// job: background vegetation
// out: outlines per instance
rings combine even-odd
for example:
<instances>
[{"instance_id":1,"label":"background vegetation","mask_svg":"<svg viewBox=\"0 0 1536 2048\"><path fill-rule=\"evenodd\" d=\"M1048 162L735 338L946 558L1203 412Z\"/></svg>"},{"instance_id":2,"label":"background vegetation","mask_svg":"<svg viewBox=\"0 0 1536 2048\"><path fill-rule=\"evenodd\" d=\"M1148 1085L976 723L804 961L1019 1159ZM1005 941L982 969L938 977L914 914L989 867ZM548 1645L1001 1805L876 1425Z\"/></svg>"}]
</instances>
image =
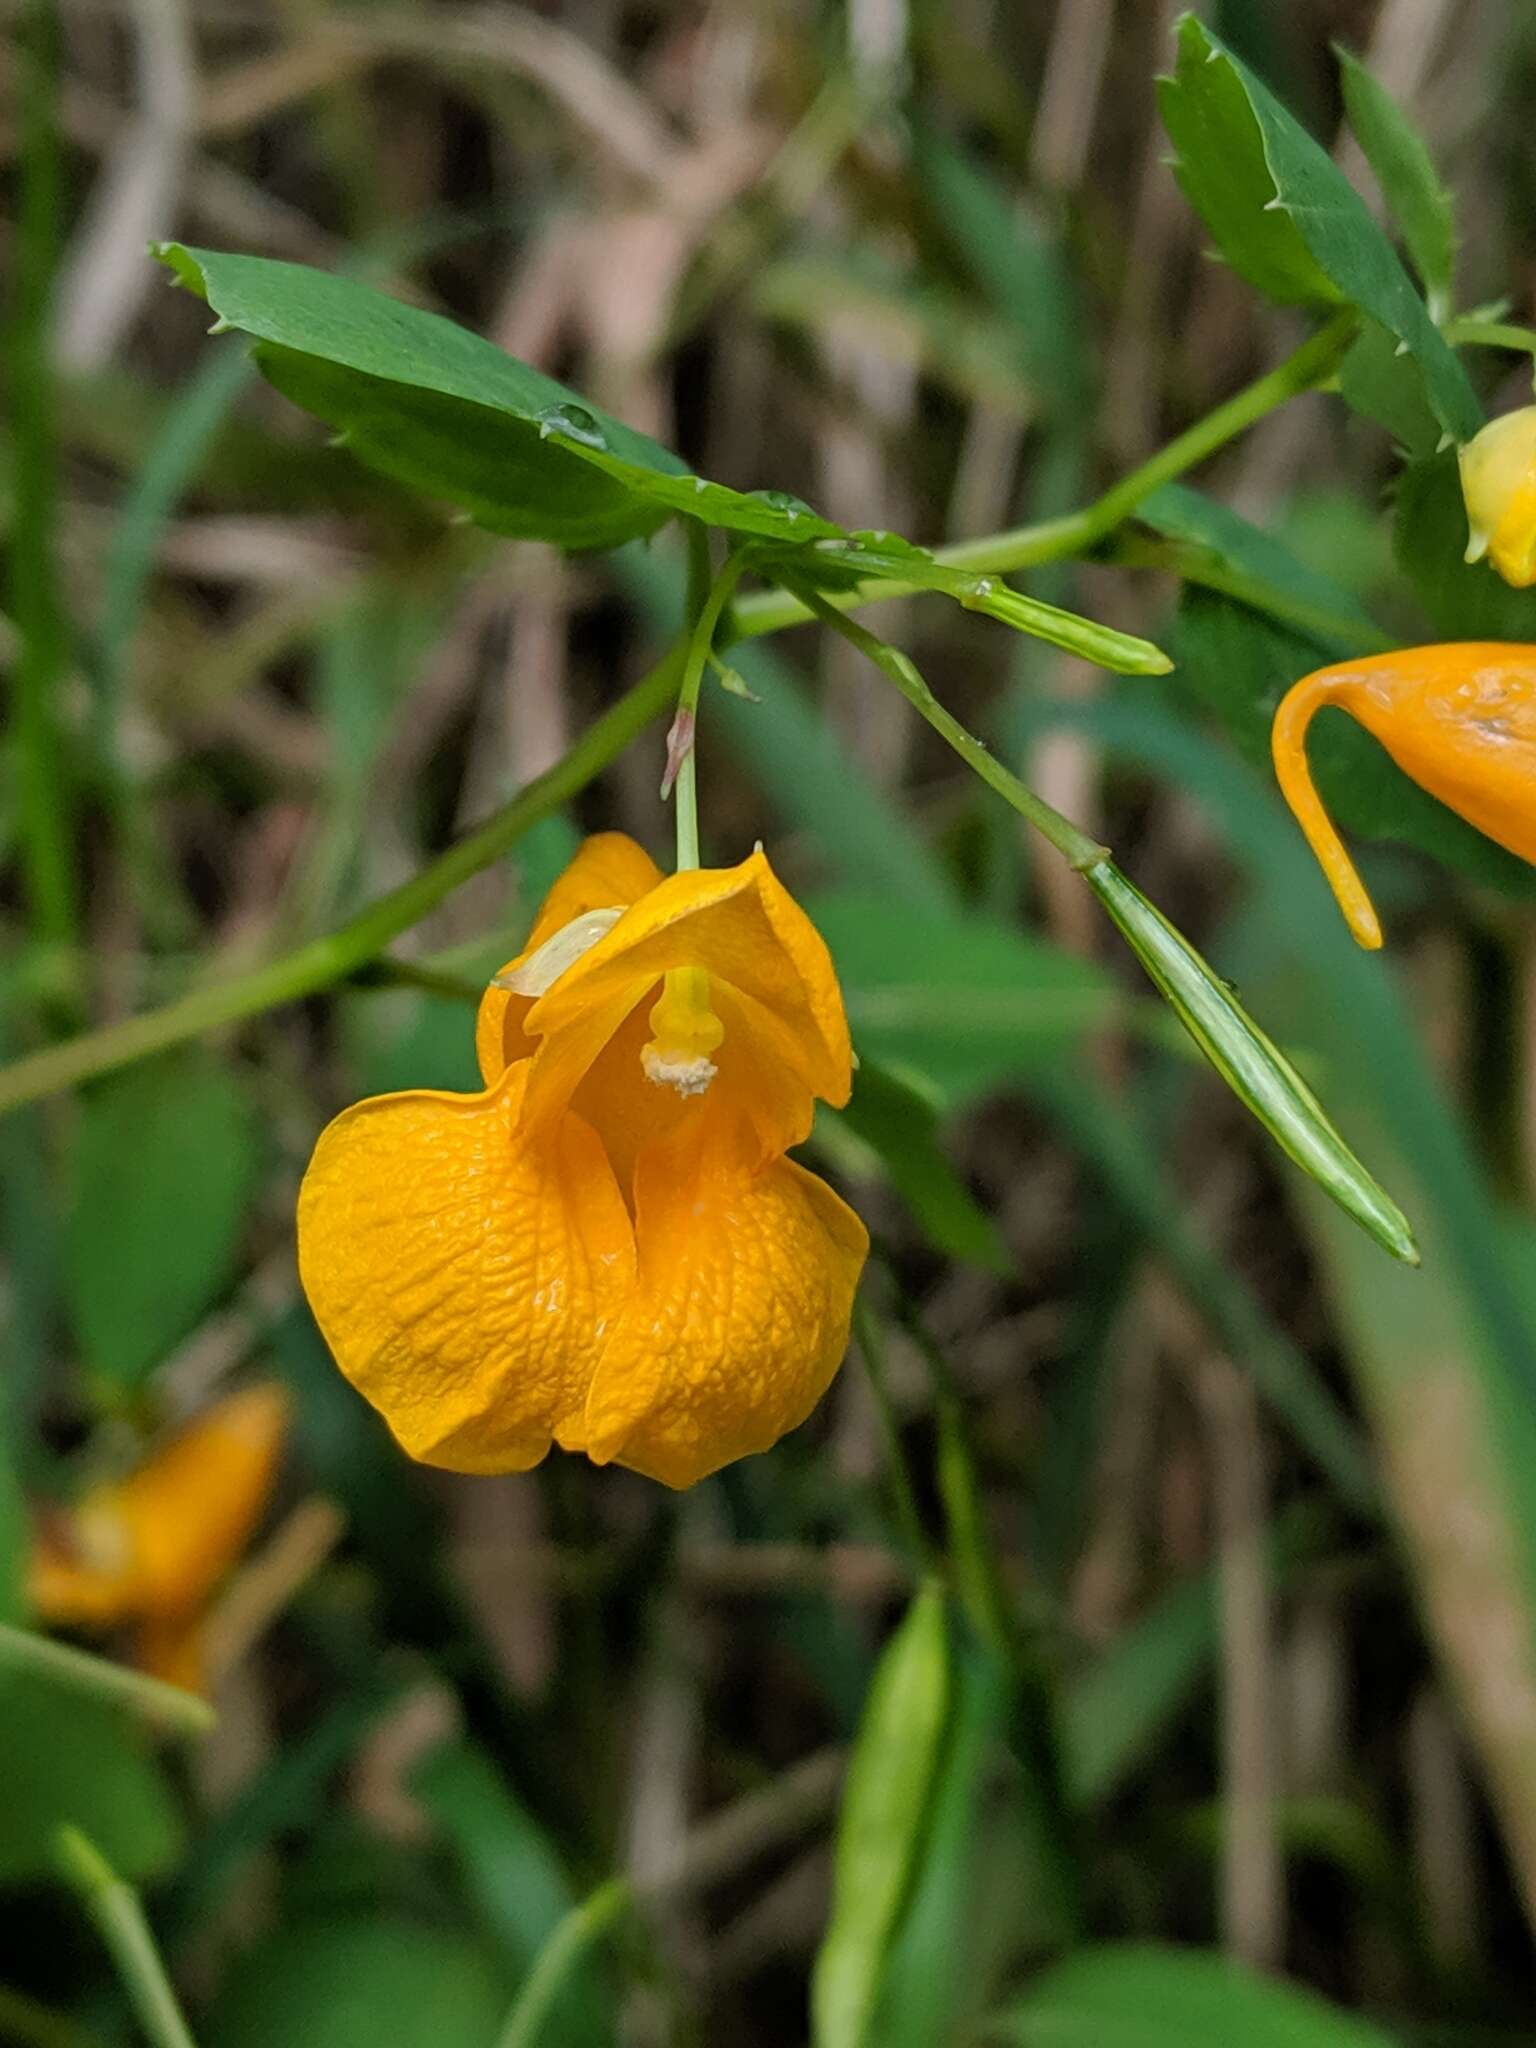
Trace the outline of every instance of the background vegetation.
<instances>
[{"instance_id":1,"label":"background vegetation","mask_svg":"<svg viewBox=\"0 0 1536 2048\"><path fill-rule=\"evenodd\" d=\"M7 183L7 738L0 789L0 1056L0 1169L6 1268L0 1343L0 2038L47 2048L178 2040L150 1936L203 2043L428 2048L802 2042L818 2043L1491 2048L1536 2039L1536 1330L1531 879L1337 735L1320 748L1390 927L1386 960L1356 955L1263 766L1266 717L1284 684L1340 652L1480 633L1536 641L1536 602L1459 563L1465 530L1424 364L1368 325L1333 390L1257 406L1207 442L1189 483L1106 519L1020 586L1169 649L1170 677L1118 679L929 596L870 615L1000 758L1101 840L1291 1050L1419 1233L1423 1270L1399 1268L1292 1169L1189 1051L1095 903L844 641L804 625L731 652L754 702L711 688L700 718L705 857L734 861L760 836L834 945L865 1067L853 1105L813 1141L876 1236L853 1360L802 1432L684 1497L559 1456L527 1478L462 1480L411 1468L333 1369L296 1289L293 1193L320 1124L363 1092L473 1082L470 1001L585 830L621 826L667 858L660 729L583 754L580 736L661 653L682 611L684 564L670 537L583 557L494 539L333 447L142 253L153 235L342 269L478 329L736 488L795 492L838 520L938 546L1082 507L1301 346L1317 323L1282 300L1370 304L1355 272L1320 291L1276 210L1236 275L1170 174L1152 77L1172 68L1175 8L1110 0L515 6L69 0L19 13L1 142ZM1200 10L1381 208L1360 144L1391 121L1329 50L1340 37L1413 116L1454 194L1459 256L1412 148L1396 220L1437 316L1528 298L1536 224L1536 27L1515 0L1232 0ZM165 1428L257 1377L295 1398L279 1491L206 1621L213 1730L130 1669L55 1655L28 1625L27 1554L90 1485L133 1468ZM396 935L347 922L559 762L500 859ZM1450 329L1488 409L1527 402L1530 363L1499 305ZM56 1049L187 996L209 1030L107 1040L113 1060Z\"/></svg>"}]
</instances>

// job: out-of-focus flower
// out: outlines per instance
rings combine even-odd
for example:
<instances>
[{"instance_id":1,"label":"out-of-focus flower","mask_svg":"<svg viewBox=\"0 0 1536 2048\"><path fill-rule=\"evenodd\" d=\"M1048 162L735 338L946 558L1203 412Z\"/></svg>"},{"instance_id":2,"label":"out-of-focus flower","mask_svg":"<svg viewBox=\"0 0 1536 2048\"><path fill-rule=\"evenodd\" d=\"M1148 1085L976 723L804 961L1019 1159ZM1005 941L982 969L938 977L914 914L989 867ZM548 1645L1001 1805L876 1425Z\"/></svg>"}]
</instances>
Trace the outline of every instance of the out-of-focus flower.
<instances>
[{"instance_id":1,"label":"out-of-focus flower","mask_svg":"<svg viewBox=\"0 0 1536 2048\"><path fill-rule=\"evenodd\" d=\"M1382 944L1381 926L1363 884L1315 790L1305 752L1306 731L1315 712L1329 705L1344 709L1377 738L1405 774L1486 835L1526 860L1536 861L1536 646L1494 642L1464 642L1413 648L1326 667L1299 680L1280 702L1272 727L1272 753L1281 789L1300 823L1359 944L1374 949Z\"/></svg>"},{"instance_id":2,"label":"out-of-focus flower","mask_svg":"<svg viewBox=\"0 0 1536 2048\"><path fill-rule=\"evenodd\" d=\"M1459 451L1460 473L1470 532L1465 560L1476 563L1486 557L1505 582L1521 590L1536 583L1536 404L1496 417Z\"/></svg>"},{"instance_id":3,"label":"out-of-focus flower","mask_svg":"<svg viewBox=\"0 0 1536 2048\"><path fill-rule=\"evenodd\" d=\"M495 978L481 1005L476 1035L485 1093L408 1092L358 1103L323 1132L300 1195L299 1248L303 1285L338 1362L416 1459L466 1472L529 1469L556 1443L680 1487L775 1441L809 1414L840 1363L868 1235L837 1194L784 1154L809 1134L815 1098L846 1102L852 1063L844 1008L825 944L758 851L736 868L681 872L667 879L627 836L590 838L545 901L526 949Z\"/></svg>"},{"instance_id":4,"label":"out-of-focus flower","mask_svg":"<svg viewBox=\"0 0 1536 2048\"><path fill-rule=\"evenodd\" d=\"M94 1489L70 1511L48 1516L33 1546L29 1569L29 1598L39 1620L60 1626L102 1629L128 1625L133 1631L135 1661L155 1675L198 1691L204 1683L200 1638L206 1607L219 1582L244 1551L271 1495L287 1426L289 1398L281 1387L266 1382L230 1395L171 1437L125 1479Z\"/></svg>"}]
</instances>

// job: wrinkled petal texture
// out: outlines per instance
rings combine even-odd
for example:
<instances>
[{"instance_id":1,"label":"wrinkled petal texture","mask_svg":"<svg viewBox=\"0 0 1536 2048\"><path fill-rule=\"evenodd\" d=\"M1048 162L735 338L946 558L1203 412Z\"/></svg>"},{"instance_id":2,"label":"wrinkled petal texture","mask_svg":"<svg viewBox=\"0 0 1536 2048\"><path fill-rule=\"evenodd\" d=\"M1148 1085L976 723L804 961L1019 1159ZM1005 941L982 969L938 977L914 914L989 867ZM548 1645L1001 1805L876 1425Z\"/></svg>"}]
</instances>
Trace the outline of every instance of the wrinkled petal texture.
<instances>
[{"instance_id":1,"label":"wrinkled petal texture","mask_svg":"<svg viewBox=\"0 0 1536 2048\"><path fill-rule=\"evenodd\" d=\"M603 833L589 837L547 894L522 951L498 971L503 974L518 966L566 924L592 910L631 905L662 881L661 870L636 841L622 833ZM487 988L477 1015L476 1050L486 1087L492 1086L512 1063L530 1056L536 1048L522 1027L533 1000L493 984Z\"/></svg>"},{"instance_id":2,"label":"wrinkled petal texture","mask_svg":"<svg viewBox=\"0 0 1536 2048\"><path fill-rule=\"evenodd\" d=\"M862 1223L826 1184L790 1160L753 1167L739 1145L707 1139L646 1153L637 1172L638 1279L635 1292L605 1348L588 1401L585 1428L587 1453L598 1463L613 1459L675 1488L684 1488L736 1458L765 1450L805 1419L827 1388L845 1352L853 1295L869 1243Z\"/></svg>"},{"instance_id":3,"label":"wrinkled petal texture","mask_svg":"<svg viewBox=\"0 0 1536 2048\"><path fill-rule=\"evenodd\" d=\"M310 1305L344 1373L382 1414L407 1452L421 1461L471 1473L527 1469L544 1457L552 1437L579 1449L586 1394L603 1344L631 1289L635 1261L629 1217L598 1138L580 1118L568 1116L543 1140L528 1143L516 1127L527 1068L521 1065L485 1095L469 1097L423 1091L371 1099L343 1113L323 1133L300 1193L299 1267Z\"/></svg>"},{"instance_id":4,"label":"wrinkled petal texture","mask_svg":"<svg viewBox=\"0 0 1536 2048\"><path fill-rule=\"evenodd\" d=\"M851 1050L841 996L825 942L777 879L760 849L734 869L683 872L665 879L641 899L531 1007L524 1022L528 1035L538 1040L526 1107L531 1122L557 1117L624 1020L673 967L706 967L726 1034L717 1089L748 1112L757 1127L764 1157L784 1151L807 1135L816 1096L841 1106L851 1090Z\"/></svg>"}]
</instances>

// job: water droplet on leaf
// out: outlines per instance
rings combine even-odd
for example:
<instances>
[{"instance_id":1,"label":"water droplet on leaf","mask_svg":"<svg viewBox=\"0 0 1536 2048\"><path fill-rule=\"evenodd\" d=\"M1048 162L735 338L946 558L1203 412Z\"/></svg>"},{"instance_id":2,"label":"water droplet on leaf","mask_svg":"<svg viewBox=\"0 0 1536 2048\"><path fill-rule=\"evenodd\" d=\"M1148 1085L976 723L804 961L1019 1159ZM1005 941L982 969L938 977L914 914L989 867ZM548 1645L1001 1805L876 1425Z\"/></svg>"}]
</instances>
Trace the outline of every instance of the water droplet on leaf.
<instances>
[{"instance_id":1,"label":"water droplet on leaf","mask_svg":"<svg viewBox=\"0 0 1536 2048\"><path fill-rule=\"evenodd\" d=\"M751 494L773 510L782 514L790 521L797 520L802 513L811 514L812 508L792 493L776 489L762 489Z\"/></svg>"},{"instance_id":2,"label":"water droplet on leaf","mask_svg":"<svg viewBox=\"0 0 1536 2048\"><path fill-rule=\"evenodd\" d=\"M570 402L547 407L537 415L541 440L557 433L582 445L597 449L605 449L607 445L605 436L596 416L584 407Z\"/></svg>"}]
</instances>

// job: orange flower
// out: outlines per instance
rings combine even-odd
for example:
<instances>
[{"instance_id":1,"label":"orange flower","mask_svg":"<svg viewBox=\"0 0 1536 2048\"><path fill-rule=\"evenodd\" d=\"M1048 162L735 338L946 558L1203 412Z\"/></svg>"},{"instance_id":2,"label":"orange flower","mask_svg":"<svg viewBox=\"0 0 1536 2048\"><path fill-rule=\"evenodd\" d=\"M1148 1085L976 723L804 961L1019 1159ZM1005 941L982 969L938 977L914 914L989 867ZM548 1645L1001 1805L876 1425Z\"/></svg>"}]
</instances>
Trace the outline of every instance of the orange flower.
<instances>
[{"instance_id":1,"label":"orange flower","mask_svg":"<svg viewBox=\"0 0 1536 2048\"><path fill-rule=\"evenodd\" d=\"M839 1366L868 1237L858 1219L823 1182L783 1155L809 1134L815 1098L846 1102L852 1061L843 1006L826 946L758 851L736 868L681 872L667 879L627 836L590 838L548 896L524 951L496 977L481 1004L476 1035L485 1093L406 1092L356 1104L323 1132L300 1194L299 1255L303 1287L340 1366L416 1459L464 1472L527 1470L556 1443L683 1488L735 1458L767 1448L809 1414Z\"/></svg>"},{"instance_id":2,"label":"orange flower","mask_svg":"<svg viewBox=\"0 0 1536 2048\"><path fill-rule=\"evenodd\" d=\"M67 1514L49 1519L34 1545L29 1567L29 1595L38 1618L51 1624L101 1629L127 1624L136 1629L135 1661L155 1675L198 1691L203 1683L200 1637L205 1608L218 1582L243 1552L270 1497L288 1417L288 1396L270 1382L230 1395L170 1439L124 1480L97 1488Z\"/></svg>"},{"instance_id":3,"label":"orange flower","mask_svg":"<svg viewBox=\"0 0 1536 2048\"><path fill-rule=\"evenodd\" d=\"M1495 570L1509 585L1523 590L1536 582L1536 406L1526 406L1494 419L1460 450L1458 458L1469 531L1465 560L1476 563L1486 556Z\"/></svg>"},{"instance_id":4,"label":"orange flower","mask_svg":"<svg viewBox=\"0 0 1536 2048\"><path fill-rule=\"evenodd\" d=\"M1280 785L1323 869L1357 942L1372 950L1382 944L1381 926L1363 884L1315 790L1304 753L1307 728L1315 711L1332 704L1348 711L1378 739L1405 774L1489 837L1526 860L1536 861L1536 647L1496 642L1468 642L1408 649L1324 668L1298 681L1281 701L1272 728L1273 757Z\"/></svg>"}]
</instances>

